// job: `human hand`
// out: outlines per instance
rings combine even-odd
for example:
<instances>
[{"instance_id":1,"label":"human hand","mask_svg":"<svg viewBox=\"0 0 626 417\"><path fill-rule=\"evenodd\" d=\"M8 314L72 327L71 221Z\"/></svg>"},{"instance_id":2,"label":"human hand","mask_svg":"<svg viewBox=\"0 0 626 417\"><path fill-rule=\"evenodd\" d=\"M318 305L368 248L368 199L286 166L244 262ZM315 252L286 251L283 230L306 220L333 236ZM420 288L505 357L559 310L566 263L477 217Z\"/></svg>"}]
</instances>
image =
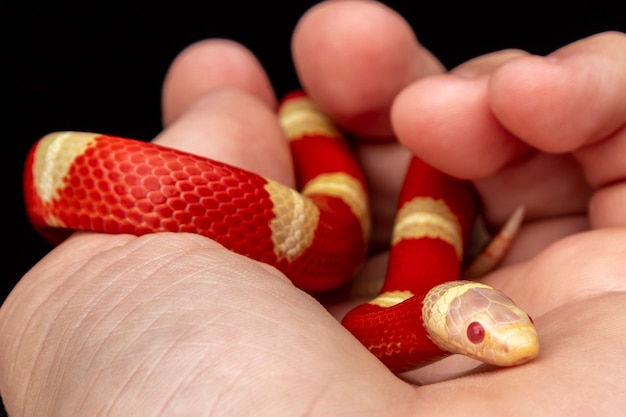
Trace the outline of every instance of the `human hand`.
<instances>
[{"instance_id":1,"label":"human hand","mask_svg":"<svg viewBox=\"0 0 626 417\"><path fill-rule=\"evenodd\" d=\"M370 45L366 53L386 59L358 61L357 56L367 54L355 47L306 67L303 61L299 66L302 82L316 101L340 123L369 137L385 138L392 128L402 145L436 167L451 174L473 181L482 200L487 221L495 230L520 203L526 207L527 221L503 266L484 280L508 293L536 319L542 345L541 358L530 365L486 375L472 376L473 383L505 400L503 404L517 404L511 395L519 395L519 401L540 395L547 400L545 414L557 414L548 401L565 397L573 409L588 414L600 411L575 400L601 395L593 388L574 381L590 378L616 383L624 373L614 370L626 342L618 336L623 328L610 311L617 311L624 286L624 193L624 144L622 128L626 112L617 87L624 82L624 34L606 33L573 43L543 58L530 56L522 51L508 50L473 59L447 74L437 73L437 64L426 55L408 52L389 38L377 54ZM385 192L396 192L402 173L391 174L380 145L364 144L359 153L373 185L373 201L380 202ZM459 375L466 365L455 358L404 376L408 380L420 383L433 382ZM458 408L467 412L481 391L468 389L466 380L428 386L447 398L455 387L467 401ZM309 37L308 51L304 34L298 51L296 38L296 63L331 43L321 35ZM617 411L623 406L616 391L605 395L607 405ZM391 207L387 206L375 224L388 225ZM334 28L325 32L340 36L339 30L320 19L314 25ZM494 410L492 398L486 396L483 410ZM568 370L561 377L546 370L551 367ZM377 126L363 125L364 115L372 116ZM586 356L588 351L604 352L591 362ZM360 17L344 25L352 31ZM508 380L528 390L522 394ZM593 335L580 333L581 329L599 331ZM333 74L344 77L324 84ZM571 344L560 344L558 340L571 338ZM383 117L390 106L391 121ZM403 152L390 145L387 152ZM396 88L403 90L397 95L390 93ZM573 380L570 368L578 373ZM410 73L417 67L423 72ZM445 415L455 414L446 408Z\"/></svg>"},{"instance_id":2,"label":"human hand","mask_svg":"<svg viewBox=\"0 0 626 417\"><path fill-rule=\"evenodd\" d=\"M534 315L543 346L540 358L528 365L414 389L382 368L317 302L296 289L272 269L233 254L198 236L161 234L139 237L77 234L46 257L20 283L0 311L0 388L11 415L73 414L154 415L177 412L181 414L276 415L320 414L399 415L423 413L449 415L522 413L533 399L532 412L548 415L620 411L624 380L616 369L624 360L623 318L613 312L624 302L619 274L624 271L624 231L601 226L619 226L619 212L601 204L603 199L619 198L620 167L605 155L599 165L589 151L584 172L573 165L570 156L531 155L513 136L540 149L554 136L538 137L545 126L528 136L506 122L506 105L497 101L497 82L501 89L521 86L509 72L524 59L496 69L492 64L517 54L500 53L468 63L485 74L469 81L439 74L413 85L414 80L444 72L437 62L416 44L409 30L399 17L373 3L326 3L305 17L295 34L295 58L304 86L326 111L347 128L371 139L357 150L373 186L375 206L379 244L385 241L403 171L397 160L408 159L408 153L394 144L370 143L392 135L388 113L393 104L393 125L403 143L438 167L469 178L476 178L489 221L497 225L521 199L527 206L533 223L525 227L504 268L486 278L503 289ZM158 142L231 162L292 184L288 155L271 108L276 103L265 75L248 53L232 43L212 42L198 44L177 58L164 88L164 116L166 127ZM539 105L551 104L550 111L572 112L555 116L585 125L581 113L563 104L596 102L588 121L600 123L583 134L585 140L618 128L620 114L617 101L623 62L608 46L625 42L619 37L594 39L574 46L577 65L563 63L573 76L596 76L611 87L569 97L573 89L543 94L524 120L546 114ZM434 119L416 120L428 108L419 89L431 88L432 101L460 85L475 95L454 92L448 101L437 99L430 110L457 125L433 124ZM454 364L444 363L407 376L416 381L439 380L458 369ZM551 188L529 193L530 184L548 186L536 170L548 166L562 174ZM472 157L436 160L452 136L461 156L478 148ZM618 157L619 134L602 142L612 157ZM325 46L328 32L346 40L338 50ZM421 131L434 141L431 155L415 136ZM595 195L582 179L582 173L597 175ZM541 198L556 194L555 189L571 193L552 202ZM586 214L586 203L591 195L599 196L595 208ZM378 257L367 265L368 274L380 272ZM361 33L360 20L379 28ZM470 135L467 122L483 135ZM507 128L498 127L490 108ZM591 224L599 230L578 234ZM475 98L456 105L450 99ZM573 140L570 151L584 147ZM274 155L273 159L258 159L258 154ZM617 222L596 223L618 217ZM589 361L590 351L599 356Z\"/></svg>"}]
</instances>

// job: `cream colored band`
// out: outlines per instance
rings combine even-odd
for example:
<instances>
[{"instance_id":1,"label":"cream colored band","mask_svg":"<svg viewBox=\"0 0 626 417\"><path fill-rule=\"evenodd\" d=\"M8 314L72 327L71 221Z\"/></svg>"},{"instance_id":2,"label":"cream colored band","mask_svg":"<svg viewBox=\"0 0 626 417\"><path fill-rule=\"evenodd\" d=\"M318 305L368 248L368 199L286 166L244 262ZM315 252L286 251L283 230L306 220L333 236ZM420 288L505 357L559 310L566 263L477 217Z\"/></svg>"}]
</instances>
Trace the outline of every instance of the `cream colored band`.
<instances>
[{"instance_id":1,"label":"cream colored band","mask_svg":"<svg viewBox=\"0 0 626 417\"><path fill-rule=\"evenodd\" d=\"M459 259L462 259L463 253L463 243L461 227L456 216L442 200L436 200L429 197L417 197L404 204L398 212L392 238L392 244L407 239L418 239L426 237L436 239L441 239L453 246Z\"/></svg>"},{"instance_id":2,"label":"cream colored band","mask_svg":"<svg viewBox=\"0 0 626 417\"><path fill-rule=\"evenodd\" d=\"M70 168L77 156L83 154L85 150L93 141L98 135L92 133L74 132L57 132L44 136L38 144L35 153L33 163L33 178L37 192L44 203L48 203L56 196L58 191L63 185L64 178L66 177Z\"/></svg>"},{"instance_id":3,"label":"cream colored band","mask_svg":"<svg viewBox=\"0 0 626 417\"><path fill-rule=\"evenodd\" d=\"M379 295L372 300L367 303L385 308L391 307L396 305L414 296L413 292L407 291L388 291Z\"/></svg>"},{"instance_id":4,"label":"cream colored band","mask_svg":"<svg viewBox=\"0 0 626 417\"><path fill-rule=\"evenodd\" d=\"M291 262L302 254L312 243L315 235L315 231L319 220L319 210L310 199L304 198L301 194L290 188L268 179L265 188L268 193L273 204L274 219L270 223L274 248L274 252L278 259L286 259Z\"/></svg>"},{"instance_id":5,"label":"cream colored band","mask_svg":"<svg viewBox=\"0 0 626 417\"><path fill-rule=\"evenodd\" d=\"M330 119L318 107L309 97L300 97L286 102L279 111L279 120L281 125L287 136L291 140L297 140L308 134L315 134L338 138L340 134Z\"/></svg>"},{"instance_id":6,"label":"cream colored band","mask_svg":"<svg viewBox=\"0 0 626 417\"><path fill-rule=\"evenodd\" d=\"M348 174L340 172L335 173L321 174L310 181L305 185L302 191L303 195L319 194L332 196L342 199L350 208L352 212L358 219L361 224L364 242L368 241L371 227L370 220L369 206L367 196L360 182Z\"/></svg>"}]
</instances>

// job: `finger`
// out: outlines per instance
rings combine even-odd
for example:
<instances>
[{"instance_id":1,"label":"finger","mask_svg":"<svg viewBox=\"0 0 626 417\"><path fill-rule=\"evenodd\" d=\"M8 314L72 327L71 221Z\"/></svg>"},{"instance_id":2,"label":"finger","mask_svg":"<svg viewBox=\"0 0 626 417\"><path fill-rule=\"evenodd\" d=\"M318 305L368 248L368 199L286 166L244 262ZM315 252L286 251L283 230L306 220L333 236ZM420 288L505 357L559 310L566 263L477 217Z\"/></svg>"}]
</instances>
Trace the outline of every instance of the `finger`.
<instances>
[{"instance_id":1,"label":"finger","mask_svg":"<svg viewBox=\"0 0 626 417\"><path fill-rule=\"evenodd\" d=\"M602 188L594 194L590 202L589 210L589 214L592 227L596 228L607 227L622 227L626 226L626 216L624 208L626 207L626 182L620 182L620 183Z\"/></svg>"},{"instance_id":2,"label":"finger","mask_svg":"<svg viewBox=\"0 0 626 417\"><path fill-rule=\"evenodd\" d=\"M529 57L521 51L506 50L479 57L455 69L452 74L426 78L411 85L399 95L392 110L392 118L400 141L417 155L436 167L457 177L475 180L476 187L482 197L485 216L489 224L501 225L519 204L525 206L527 219L535 219L560 215L580 214L586 212L590 189L578 164L571 156L542 154L528 146L502 124L492 110L489 95L491 79L505 67Z\"/></svg>"},{"instance_id":3,"label":"finger","mask_svg":"<svg viewBox=\"0 0 626 417\"><path fill-rule=\"evenodd\" d=\"M157 143L197 154L243 168L291 186L295 184L293 173L291 156L286 138L277 120L275 112L259 99L241 90L227 88L214 88L198 98L187 111L165 130L154 139Z\"/></svg>"},{"instance_id":4,"label":"finger","mask_svg":"<svg viewBox=\"0 0 626 417\"><path fill-rule=\"evenodd\" d=\"M276 100L269 80L255 56L246 48L235 42L222 39L212 39L197 42L184 49L176 58L169 69L164 82L162 94L163 120L166 126L170 124L182 114L201 96L212 88L228 86L243 90L258 98L272 108L276 106Z\"/></svg>"},{"instance_id":5,"label":"finger","mask_svg":"<svg viewBox=\"0 0 626 417\"><path fill-rule=\"evenodd\" d=\"M320 3L308 11L299 22L293 35L292 46L294 61L301 83L308 92L332 118L345 128L357 135L370 138L390 138L392 134L388 111L395 96L406 84L419 77L443 71L442 65L418 43L408 23L395 11L377 2L344 1Z\"/></svg>"},{"instance_id":6,"label":"finger","mask_svg":"<svg viewBox=\"0 0 626 417\"><path fill-rule=\"evenodd\" d=\"M334 120L355 137L371 139L357 146L357 155L364 169L370 189L373 222L372 247L378 248L388 245L398 195L405 173L410 154L395 143L387 143L394 135L390 123L389 110L395 96L406 84L420 77L443 71L443 66L425 49L420 45L407 22L393 10L377 2L345 1L320 3L308 11L299 22L293 35L292 46L295 65L302 84L307 91Z\"/></svg>"},{"instance_id":7,"label":"finger","mask_svg":"<svg viewBox=\"0 0 626 417\"><path fill-rule=\"evenodd\" d=\"M167 128L156 138L155 142L211 158L243 168L292 186L294 182L291 158L286 141L275 114L276 100L269 81L259 62L246 48L232 41L213 39L193 44L180 53L171 66L164 82L162 99L164 120Z\"/></svg>"},{"instance_id":8,"label":"finger","mask_svg":"<svg viewBox=\"0 0 626 417\"><path fill-rule=\"evenodd\" d=\"M482 75L489 75L503 64L513 59L520 57L527 56L528 52L517 49L505 49L499 51L479 56L457 66L451 72L459 76L467 78L475 78Z\"/></svg>"},{"instance_id":9,"label":"finger","mask_svg":"<svg viewBox=\"0 0 626 417\"><path fill-rule=\"evenodd\" d=\"M578 163L569 155L554 155L532 152L526 156L504 167L495 175L474 181L474 185L482 199L483 207L483 214L490 225L501 225L515 209L522 204L525 208L525 221L549 219L554 219L558 216L586 215L591 189L587 183Z\"/></svg>"},{"instance_id":10,"label":"finger","mask_svg":"<svg viewBox=\"0 0 626 417\"><path fill-rule=\"evenodd\" d=\"M501 67L493 76L489 86L490 101L495 115L515 135L534 147L547 152L566 152L571 151L582 167L582 174L591 187L598 189L591 199L589 215L592 227L621 226L626 225L626 219L620 207L626 199L623 187L614 185L626 178L626 168L623 162L623 153L626 148L623 125L626 121L626 105L620 92L626 87L626 35L618 33L602 33L571 44L552 53L548 58L528 57L512 61ZM576 198L576 205L580 207L580 198ZM570 180L567 184L572 188L574 182ZM582 188L580 180L577 187Z\"/></svg>"},{"instance_id":11,"label":"finger","mask_svg":"<svg viewBox=\"0 0 626 417\"><path fill-rule=\"evenodd\" d=\"M623 124L626 119L626 105L622 92L626 86L626 34L603 33L571 44L552 53L547 58L532 56L510 61L492 75L489 87L489 99L491 108L498 119L512 133L537 149L549 152L564 152L571 151L604 138Z\"/></svg>"},{"instance_id":12,"label":"finger","mask_svg":"<svg viewBox=\"0 0 626 417\"><path fill-rule=\"evenodd\" d=\"M626 207L626 165L623 159L626 154L626 128L622 127L617 132L598 142L582 148L573 154L582 166L587 179L596 190L591 198L589 205L589 215L592 227L596 228L605 227L621 227L626 226L626 217L624 207Z\"/></svg>"},{"instance_id":13,"label":"finger","mask_svg":"<svg viewBox=\"0 0 626 417\"><path fill-rule=\"evenodd\" d=\"M457 177L468 179L482 178L494 173L511 160L521 157L529 149L502 126L493 115L488 101L487 90L490 74L504 63L523 55L521 51L507 50L479 57L459 67L448 74L429 77L417 81L406 88L397 96L392 108L391 115L394 128L401 143L422 159L441 170Z\"/></svg>"}]
</instances>

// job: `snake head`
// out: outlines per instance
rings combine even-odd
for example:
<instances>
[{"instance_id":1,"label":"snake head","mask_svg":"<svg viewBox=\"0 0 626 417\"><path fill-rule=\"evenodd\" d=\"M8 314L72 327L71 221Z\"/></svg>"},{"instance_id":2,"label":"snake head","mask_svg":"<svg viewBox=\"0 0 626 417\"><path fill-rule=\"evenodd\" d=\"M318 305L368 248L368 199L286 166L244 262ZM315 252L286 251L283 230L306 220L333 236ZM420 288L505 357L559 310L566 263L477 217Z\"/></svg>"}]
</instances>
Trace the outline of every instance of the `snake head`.
<instances>
[{"instance_id":1,"label":"snake head","mask_svg":"<svg viewBox=\"0 0 626 417\"><path fill-rule=\"evenodd\" d=\"M423 307L423 319L430 338L441 348L447 351L465 355L493 365L502 366L510 366L524 363L536 357L540 351L537 334L531 318L508 297L500 291L486 285L469 281L454 281L434 287L425 297Z\"/></svg>"}]
</instances>

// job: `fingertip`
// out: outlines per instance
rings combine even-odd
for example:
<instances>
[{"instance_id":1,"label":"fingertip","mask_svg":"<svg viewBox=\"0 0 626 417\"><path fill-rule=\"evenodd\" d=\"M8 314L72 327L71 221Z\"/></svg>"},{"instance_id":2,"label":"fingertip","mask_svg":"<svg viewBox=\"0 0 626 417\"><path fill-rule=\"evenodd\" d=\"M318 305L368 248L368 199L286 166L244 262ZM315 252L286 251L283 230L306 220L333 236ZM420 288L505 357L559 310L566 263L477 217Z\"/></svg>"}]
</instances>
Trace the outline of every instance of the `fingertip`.
<instances>
[{"instance_id":1,"label":"fingertip","mask_svg":"<svg viewBox=\"0 0 626 417\"><path fill-rule=\"evenodd\" d=\"M396 12L383 4L372 1L321 2L308 11L297 24L292 41L294 62L302 85L318 104L341 125L357 135L370 138L389 138L392 134L388 111L395 96L407 83L423 75L442 71L442 65L419 45L409 24Z\"/></svg>"},{"instance_id":2,"label":"fingertip","mask_svg":"<svg viewBox=\"0 0 626 417\"><path fill-rule=\"evenodd\" d=\"M276 105L276 99L269 79L258 60L247 48L236 42L224 39L210 39L196 42L187 47L175 58L170 67L165 78L162 91L163 122L166 127L181 115L198 99L211 89L227 86L238 88L255 96L272 108Z\"/></svg>"},{"instance_id":3,"label":"fingertip","mask_svg":"<svg viewBox=\"0 0 626 417\"><path fill-rule=\"evenodd\" d=\"M526 151L526 147L501 126L494 117L489 107L486 92L487 77L464 78L453 75L441 75L429 77L414 83L399 94L393 104L391 115L393 126L399 141L421 159L450 175L465 179L476 179L485 177L496 172L513 159L518 158Z\"/></svg>"},{"instance_id":4,"label":"fingertip","mask_svg":"<svg viewBox=\"0 0 626 417\"><path fill-rule=\"evenodd\" d=\"M615 184L607 186L596 191L592 196L589 203L589 214L592 228L626 227L626 216L624 215L626 206L626 182L620 182Z\"/></svg>"},{"instance_id":5,"label":"fingertip","mask_svg":"<svg viewBox=\"0 0 626 417\"><path fill-rule=\"evenodd\" d=\"M537 56L530 56L510 61L503 65L492 76L489 86L489 97L494 113L500 122L516 135L538 149L549 152L564 152L571 148L572 135L568 141L563 140L564 136L573 133L575 138L581 138L580 132L567 132L571 130L565 125L572 125L562 118L571 111L575 111L574 106L579 106L577 102L562 103L564 94L567 89L576 88L569 75L565 73L559 65ZM556 124L561 125L562 129L560 134L555 135L554 129L549 127ZM563 104L571 107L568 112L563 112ZM580 139L574 141L580 143Z\"/></svg>"},{"instance_id":6,"label":"fingertip","mask_svg":"<svg viewBox=\"0 0 626 417\"><path fill-rule=\"evenodd\" d=\"M489 100L494 113L500 122L508 129L531 146L546 152L557 153L568 152L600 140L622 125L626 114L626 106L621 92L626 83L624 72L626 60L623 51L626 38L620 36L618 43L611 34L589 38L569 45L547 57L527 56L509 61L494 72L489 85Z\"/></svg>"}]
</instances>

